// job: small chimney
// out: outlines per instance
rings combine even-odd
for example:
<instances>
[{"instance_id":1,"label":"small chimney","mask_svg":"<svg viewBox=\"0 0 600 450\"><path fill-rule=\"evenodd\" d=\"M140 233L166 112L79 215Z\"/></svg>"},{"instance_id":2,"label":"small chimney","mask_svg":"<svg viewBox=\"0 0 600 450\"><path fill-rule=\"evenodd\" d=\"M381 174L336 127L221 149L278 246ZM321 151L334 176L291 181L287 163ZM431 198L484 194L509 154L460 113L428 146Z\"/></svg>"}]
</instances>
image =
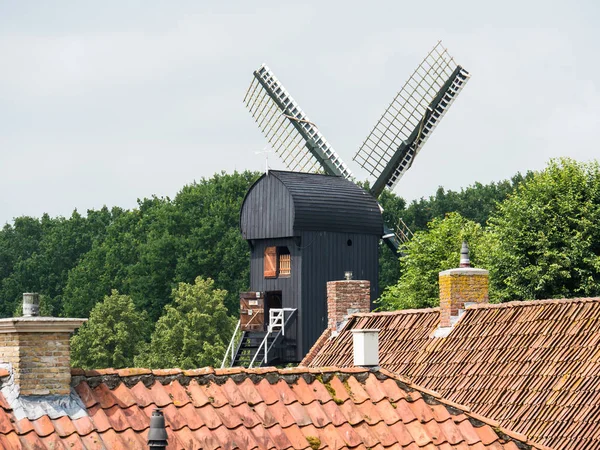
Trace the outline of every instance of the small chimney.
<instances>
[{"instance_id":1,"label":"small chimney","mask_svg":"<svg viewBox=\"0 0 600 450\"><path fill-rule=\"evenodd\" d=\"M13 375L14 382L22 396L49 395L69 395L71 376L69 339L74 330L81 326L88 319L77 319L46 317L39 317L39 295L35 293L24 293L23 298L23 317L19 317L0 319L0 362L9 364Z\"/></svg>"},{"instance_id":2,"label":"small chimney","mask_svg":"<svg viewBox=\"0 0 600 450\"><path fill-rule=\"evenodd\" d=\"M367 280L359 280L345 279L347 280L331 281L327 283L328 328L335 332L339 330L350 314L357 313L365 313L370 311L371 302L370 299L370 282Z\"/></svg>"},{"instance_id":3,"label":"small chimney","mask_svg":"<svg viewBox=\"0 0 600 450\"><path fill-rule=\"evenodd\" d=\"M471 267L469 255L469 251L467 243L463 242L461 251L460 264L459 268L439 272L440 305L440 328L451 327L457 320L466 303L487 303L488 299L489 271Z\"/></svg>"},{"instance_id":4,"label":"small chimney","mask_svg":"<svg viewBox=\"0 0 600 450\"><path fill-rule=\"evenodd\" d=\"M354 364L355 366L374 367L379 365L379 359L378 336L379 330L375 329L353 329L351 331L353 335L353 342Z\"/></svg>"}]
</instances>

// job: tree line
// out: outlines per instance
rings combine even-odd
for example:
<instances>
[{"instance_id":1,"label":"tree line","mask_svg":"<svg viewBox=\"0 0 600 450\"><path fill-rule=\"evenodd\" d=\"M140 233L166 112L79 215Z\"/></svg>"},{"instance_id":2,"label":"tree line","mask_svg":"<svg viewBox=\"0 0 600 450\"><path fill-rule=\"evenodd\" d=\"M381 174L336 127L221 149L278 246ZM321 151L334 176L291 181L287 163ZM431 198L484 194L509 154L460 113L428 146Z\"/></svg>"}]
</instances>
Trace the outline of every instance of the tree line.
<instances>
[{"instance_id":1,"label":"tree line","mask_svg":"<svg viewBox=\"0 0 600 450\"><path fill-rule=\"evenodd\" d=\"M196 367L218 364L233 330L239 307L238 293L249 288L249 250L239 231L239 211L246 191L261 174L254 172L222 173L184 187L173 199L156 197L139 200L137 208L127 210L120 208L89 210L85 216L76 211L69 217L20 217L0 230L0 316L20 315L21 293L31 291L42 293L42 312L46 315L91 318L73 339L73 363L81 367L121 367L139 365L150 367ZM437 272L456 266L462 239L469 240L474 263L491 271L491 296L494 301L598 294L597 283L600 270L600 216L600 176L597 163L586 164L564 159L551 162L545 170L486 185L477 183L460 191L447 191L440 187L434 196L407 203L389 191L380 198L387 223L396 223L401 217L416 234L405 247L399 260L383 244L380 249L381 309L433 306L437 301Z\"/></svg>"}]
</instances>

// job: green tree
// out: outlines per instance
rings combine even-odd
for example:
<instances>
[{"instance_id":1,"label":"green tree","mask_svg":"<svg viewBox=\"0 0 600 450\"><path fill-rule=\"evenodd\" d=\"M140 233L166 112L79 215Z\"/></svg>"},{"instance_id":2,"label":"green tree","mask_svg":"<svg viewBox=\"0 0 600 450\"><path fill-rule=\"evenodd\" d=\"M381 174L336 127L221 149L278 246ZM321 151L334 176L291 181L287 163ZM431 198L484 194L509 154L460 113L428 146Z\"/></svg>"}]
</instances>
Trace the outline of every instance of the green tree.
<instances>
[{"instance_id":1,"label":"green tree","mask_svg":"<svg viewBox=\"0 0 600 450\"><path fill-rule=\"evenodd\" d=\"M129 296L121 295L114 289L110 296L106 296L102 302L96 304L92 310L89 319L71 339L71 366L87 369L94 368L116 368L133 367L134 357L140 350L149 327L148 314L144 311L140 312L136 309L132 300Z\"/></svg>"},{"instance_id":2,"label":"green tree","mask_svg":"<svg viewBox=\"0 0 600 450\"><path fill-rule=\"evenodd\" d=\"M138 208L122 213L108 228L104 239L97 241L77 266L70 271L63 296L63 315L86 317L94 304L114 289L131 296L138 309L147 311L152 321L156 321L170 299L170 293L178 282L193 283L197 276L214 279L216 286L230 292L225 302L231 314L236 314L239 307L238 293L248 288L249 278L249 250L239 231L239 212L244 195L259 174L252 172L219 174L184 187L173 199L155 197L138 201Z\"/></svg>"},{"instance_id":3,"label":"green tree","mask_svg":"<svg viewBox=\"0 0 600 450\"><path fill-rule=\"evenodd\" d=\"M600 295L600 167L598 162L582 163L566 158L551 161L546 169L535 174L519 186L515 193L499 206L497 213L490 220L490 227L497 241L490 259L491 282L500 300L533 299Z\"/></svg>"},{"instance_id":4,"label":"green tree","mask_svg":"<svg viewBox=\"0 0 600 450\"><path fill-rule=\"evenodd\" d=\"M458 267L462 241L467 240L471 253L470 259L473 265L481 264L489 242L488 238L479 224L464 218L457 213L450 213L443 219L434 218L428 225L428 231L417 231L412 239L405 245L404 254L400 259L401 275L397 284L389 287L385 290L378 302L381 310L389 310L420 308L437 306L439 302L439 294L438 275L440 271Z\"/></svg>"},{"instance_id":5,"label":"green tree","mask_svg":"<svg viewBox=\"0 0 600 450\"><path fill-rule=\"evenodd\" d=\"M69 272L91 248L94 241L101 239L117 210L109 211L106 207L98 211L88 211L87 217L83 217L76 211L68 218L59 217L52 218L45 214L39 219L24 217L16 218L13 225L7 225L0 232L0 297L3 301L0 307L0 314L7 317L20 303L22 292L38 292L44 295L49 311L52 315L56 315L61 311L62 296Z\"/></svg>"},{"instance_id":6,"label":"green tree","mask_svg":"<svg viewBox=\"0 0 600 450\"><path fill-rule=\"evenodd\" d=\"M226 349L227 344L232 335L235 319L228 316L228 311L224 304L227 293L223 290L215 289L213 280L197 277L194 284L180 283L177 288L173 290L173 302L165 307L164 315L158 320L150 342L145 351L135 359L136 365L153 368L194 368L216 365L222 357Z\"/></svg>"},{"instance_id":7,"label":"green tree","mask_svg":"<svg viewBox=\"0 0 600 450\"><path fill-rule=\"evenodd\" d=\"M496 210L497 205L509 196L520 183L531 177L533 173L529 172L524 176L518 173L509 180L484 184L477 182L471 186L464 188L459 192L450 190L446 190L442 187L438 188L435 195L414 201L399 214L412 231L425 230L429 222L435 218L443 218L447 213L457 212L466 218L484 226L489 218Z\"/></svg>"}]
</instances>

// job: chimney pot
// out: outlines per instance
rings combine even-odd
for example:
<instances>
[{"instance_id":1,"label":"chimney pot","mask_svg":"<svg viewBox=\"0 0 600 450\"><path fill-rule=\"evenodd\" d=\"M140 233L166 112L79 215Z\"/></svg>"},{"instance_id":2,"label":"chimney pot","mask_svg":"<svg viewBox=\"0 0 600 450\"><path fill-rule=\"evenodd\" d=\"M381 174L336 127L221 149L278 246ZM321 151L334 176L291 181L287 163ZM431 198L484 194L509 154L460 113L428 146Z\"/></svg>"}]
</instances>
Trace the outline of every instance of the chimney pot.
<instances>
[{"instance_id":1,"label":"chimney pot","mask_svg":"<svg viewBox=\"0 0 600 450\"><path fill-rule=\"evenodd\" d=\"M32 317L39 316L39 311L40 299L38 293L23 293L23 306L22 304L23 312L23 317Z\"/></svg>"},{"instance_id":2,"label":"chimney pot","mask_svg":"<svg viewBox=\"0 0 600 450\"><path fill-rule=\"evenodd\" d=\"M351 331L353 335L354 366L373 367L379 365L379 360L378 337L379 330L375 329L353 329Z\"/></svg>"},{"instance_id":3,"label":"chimney pot","mask_svg":"<svg viewBox=\"0 0 600 450\"><path fill-rule=\"evenodd\" d=\"M468 245L466 241L463 241L462 244L460 259L459 267L463 268L467 267L471 267L469 255L469 249Z\"/></svg>"}]
</instances>

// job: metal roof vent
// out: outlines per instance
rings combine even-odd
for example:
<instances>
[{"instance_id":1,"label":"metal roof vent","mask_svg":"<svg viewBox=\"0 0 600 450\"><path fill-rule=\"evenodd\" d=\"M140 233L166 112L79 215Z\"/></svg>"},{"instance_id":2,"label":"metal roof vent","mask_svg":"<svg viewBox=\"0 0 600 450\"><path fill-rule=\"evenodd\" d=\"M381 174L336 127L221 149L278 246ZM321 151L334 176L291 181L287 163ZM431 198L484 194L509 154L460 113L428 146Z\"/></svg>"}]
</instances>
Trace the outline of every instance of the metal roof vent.
<instances>
[{"instance_id":1,"label":"metal roof vent","mask_svg":"<svg viewBox=\"0 0 600 450\"><path fill-rule=\"evenodd\" d=\"M166 431L164 415L160 409L155 408L150 419L150 426L148 434L148 445L150 449L159 450L165 450L168 444L167 442L168 436Z\"/></svg>"},{"instance_id":2,"label":"metal roof vent","mask_svg":"<svg viewBox=\"0 0 600 450\"><path fill-rule=\"evenodd\" d=\"M379 365L378 332L379 334L379 329L351 329L353 336L354 362L354 366L374 367Z\"/></svg>"},{"instance_id":3,"label":"metal roof vent","mask_svg":"<svg viewBox=\"0 0 600 450\"><path fill-rule=\"evenodd\" d=\"M23 293L23 306L22 304L23 312L23 317L32 317L39 316L40 299L38 293Z\"/></svg>"}]
</instances>

